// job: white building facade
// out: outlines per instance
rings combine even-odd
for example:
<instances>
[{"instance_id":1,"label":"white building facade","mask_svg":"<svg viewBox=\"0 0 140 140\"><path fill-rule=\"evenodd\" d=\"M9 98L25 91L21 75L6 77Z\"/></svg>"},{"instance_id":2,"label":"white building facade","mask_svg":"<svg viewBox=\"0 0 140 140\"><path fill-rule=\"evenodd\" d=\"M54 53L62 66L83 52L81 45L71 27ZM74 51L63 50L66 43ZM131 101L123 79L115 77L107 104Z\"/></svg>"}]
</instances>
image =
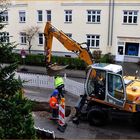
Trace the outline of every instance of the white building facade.
<instances>
[{"instance_id":1,"label":"white building facade","mask_svg":"<svg viewBox=\"0 0 140 140\"><path fill-rule=\"evenodd\" d=\"M3 22L8 24L5 29L7 36L11 36L9 39L10 42L15 42L19 44L16 49L18 51L23 48L28 50L28 46L26 38L26 30L36 27L40 29L33 38L32 41L32 52L40 53L44 53L44 39L43 34L45 25L47 21L51 21L52 25L61 30L78 42L81 43L86 42L91 51L97 50L101 50L103 54L110 53L114 55L117 61L121 61L138 62L140 59L140 0L39 0L16 0L11 2L13 3L8 10L8 11L3 14ZM74 54L66 49L54 38L53 43L53 54L65 56L65 55L74 56Z\"/></svg>"}]
</instances>

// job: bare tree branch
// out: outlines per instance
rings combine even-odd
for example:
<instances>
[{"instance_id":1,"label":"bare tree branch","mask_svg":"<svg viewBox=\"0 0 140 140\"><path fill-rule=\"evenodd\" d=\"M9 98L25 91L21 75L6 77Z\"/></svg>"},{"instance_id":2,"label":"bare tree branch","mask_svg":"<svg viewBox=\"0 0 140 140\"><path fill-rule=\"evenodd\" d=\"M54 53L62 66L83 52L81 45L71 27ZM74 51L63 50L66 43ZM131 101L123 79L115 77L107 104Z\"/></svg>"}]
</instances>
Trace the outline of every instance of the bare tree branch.
<instances>
[{"instance_id":1,"label":"bare tree branch","mask_svg":"<svg viewBox=\"0 0 140 140\"><path fill-rule=\"evenodd\" d=\"M31 52L32 43L31 45L32 40L34 37L39 31L39 27L37 26L33 26L31 27L24 30L24 31L26 34L26 40L28 43L28 48L30 54Z\"/></svg>"},{"instance_id":2,"label":"bare tree branch","mask_svg":"<svg viewBox=\"0 0 140 140\"><path fill-rule=\"evenodd\" d=\"M7 8L11 6L11 2L13 1L9 0L0 0L0 11L3 11L9 9Z\"/></svg>"}]
</instances>

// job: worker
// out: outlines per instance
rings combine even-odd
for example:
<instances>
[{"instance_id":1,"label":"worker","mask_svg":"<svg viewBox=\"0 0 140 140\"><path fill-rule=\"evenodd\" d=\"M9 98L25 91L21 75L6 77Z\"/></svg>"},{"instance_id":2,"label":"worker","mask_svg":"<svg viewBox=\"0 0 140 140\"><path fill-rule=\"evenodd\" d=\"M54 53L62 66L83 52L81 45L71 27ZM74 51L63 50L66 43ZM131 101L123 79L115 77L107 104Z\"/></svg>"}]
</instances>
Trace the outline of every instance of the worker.
<instances>
[{"instance_id":1,"label":"worker","mask_svg":"<svg viewBox=\"0 0 140 140\"><path fill-rule=\"evenodd\" d=\"M95 87L94 92L95 90L95 96L100 99L103 100L105 99L105 87L106 89L105 84L105 78L104 73L98 73L94 82L96 83L94 83Z\"/></svg>"},{"instance_id":2,"label":"worker","mask_svg":"<svg viewBox=\"0 0 140 140\"><path fill-rule=\"evenodd\" d=\"M102 76L104 75L100 73L97 77L97 81L99 85L104 86L105 82L105 78L104 77L106 76Z\"/></svg>"},{"instance_id":3,"label":"worker","mask_svg":"<svg viewBox=\"0 0 140 140\"><path fill-rule=\"evenodd\" d=\"M54 80L54 84L55 88L59 91L59 95L58 95L60 100L62 98L64 97L64 89L63 91L64 87L64 82L63 78L57 75L58 76L53 77L56 78Z\"/></svg>"},{"instance_id":4,"label":"worker","mask_svg":"<svg viewBox=\"0 0 140 140\"><path fill-rule=\"evenodd\" d=\"M56 119L55 118L57 119L58 117L59 104L58 103L58 95L59 93L57 89L55 89L51 95L50 102L49 103L52 110L52 118Z\"/></svg>"}]
</instances>

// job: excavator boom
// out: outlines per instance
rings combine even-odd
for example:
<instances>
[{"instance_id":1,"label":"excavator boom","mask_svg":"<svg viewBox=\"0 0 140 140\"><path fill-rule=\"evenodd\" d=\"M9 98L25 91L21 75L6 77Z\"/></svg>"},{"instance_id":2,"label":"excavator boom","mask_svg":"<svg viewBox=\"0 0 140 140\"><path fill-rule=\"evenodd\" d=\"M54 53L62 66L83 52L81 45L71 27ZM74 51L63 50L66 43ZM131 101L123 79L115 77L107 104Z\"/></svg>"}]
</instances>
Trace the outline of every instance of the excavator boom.
<instances>
[{"instance_id":1,"label":"excavator boom","mask_svg":"<svg viewBox=\"0 0 140 140\"><path fill-rule=\"evenodd\" d=\"M53 37L54 37L60 42L61 42L64 47L68 50L73 52L77 54L79 58L83 60L87 65L89 65L93 64L92 56L90 52L85 48L82 48L81 45L69 37L63 32L57 29L53 26L52 26L50 22L47 22L44 30L45 41L45 45L44 47L46 54L46 65L49 65L51 63L51 59L52 45Z\"/></svg>"}]
</instances>

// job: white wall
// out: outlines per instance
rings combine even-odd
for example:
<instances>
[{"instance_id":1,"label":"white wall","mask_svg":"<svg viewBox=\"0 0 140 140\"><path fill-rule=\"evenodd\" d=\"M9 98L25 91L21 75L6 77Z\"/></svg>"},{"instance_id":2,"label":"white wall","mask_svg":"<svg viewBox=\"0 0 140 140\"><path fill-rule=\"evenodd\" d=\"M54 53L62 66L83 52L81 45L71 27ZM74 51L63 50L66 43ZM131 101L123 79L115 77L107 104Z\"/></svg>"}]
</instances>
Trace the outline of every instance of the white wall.
<instances>
[{"instance_id":1,"label":"white wall","mask_svg":"<svg viewBox=\"0 0 140 140\"><path fill-rule=\"evenodd\" d=\"M122 22L123 14L123 10L139 10L140 8L140 1L138 0L133 1L127 0L115 0L114 19L113 24L114 22L113 29L113 40L112 47L108 46L107 47L108 31L108 27L109 9L108 4L109 0L54 0L40 0L42 1L35 0L29 1L31 0L24 0L22 1L16 0L14 5L9 9L9 23L7 27L8 32L13 36L12 41L17 41L15 42L20 43L19 37L19 33L25 29L32 26L39 26L40 28L40 32L43 32L45 25L46 22L45 15L46 10L51 10L52 12L52 24L60 30L61 30L66 33L72 33L72 38L78 42L81 43L86 41L86 34L96 34L100 35L100 50L101 48L103 54L107 53L109 51L108 47L114 56L116 53L117 36L130 37L139 37L140 35L140 13L139 11L138 24L136 25L123 25ZM99 24L88 24L86 23L87 19L87 15L86 11L91 9L94 10L101 10L101 23ZM72 24L64 23L64 10L72 10ZM54 39L53 46L53 51L57 51L68 52L59 42ZM25 10L27 15L26 19L26 23L19 23L18 15L19 10ZM33 50L44 50L44 46L38 46L38 40L37 35L33 40L32 45L33 43ZM37 20L37 10L43 10L43 15L44 15L42 23L38 23ZM23 47L28 47L19 44L18 49L20 49Z\"/></svg>"}]
</instances>

